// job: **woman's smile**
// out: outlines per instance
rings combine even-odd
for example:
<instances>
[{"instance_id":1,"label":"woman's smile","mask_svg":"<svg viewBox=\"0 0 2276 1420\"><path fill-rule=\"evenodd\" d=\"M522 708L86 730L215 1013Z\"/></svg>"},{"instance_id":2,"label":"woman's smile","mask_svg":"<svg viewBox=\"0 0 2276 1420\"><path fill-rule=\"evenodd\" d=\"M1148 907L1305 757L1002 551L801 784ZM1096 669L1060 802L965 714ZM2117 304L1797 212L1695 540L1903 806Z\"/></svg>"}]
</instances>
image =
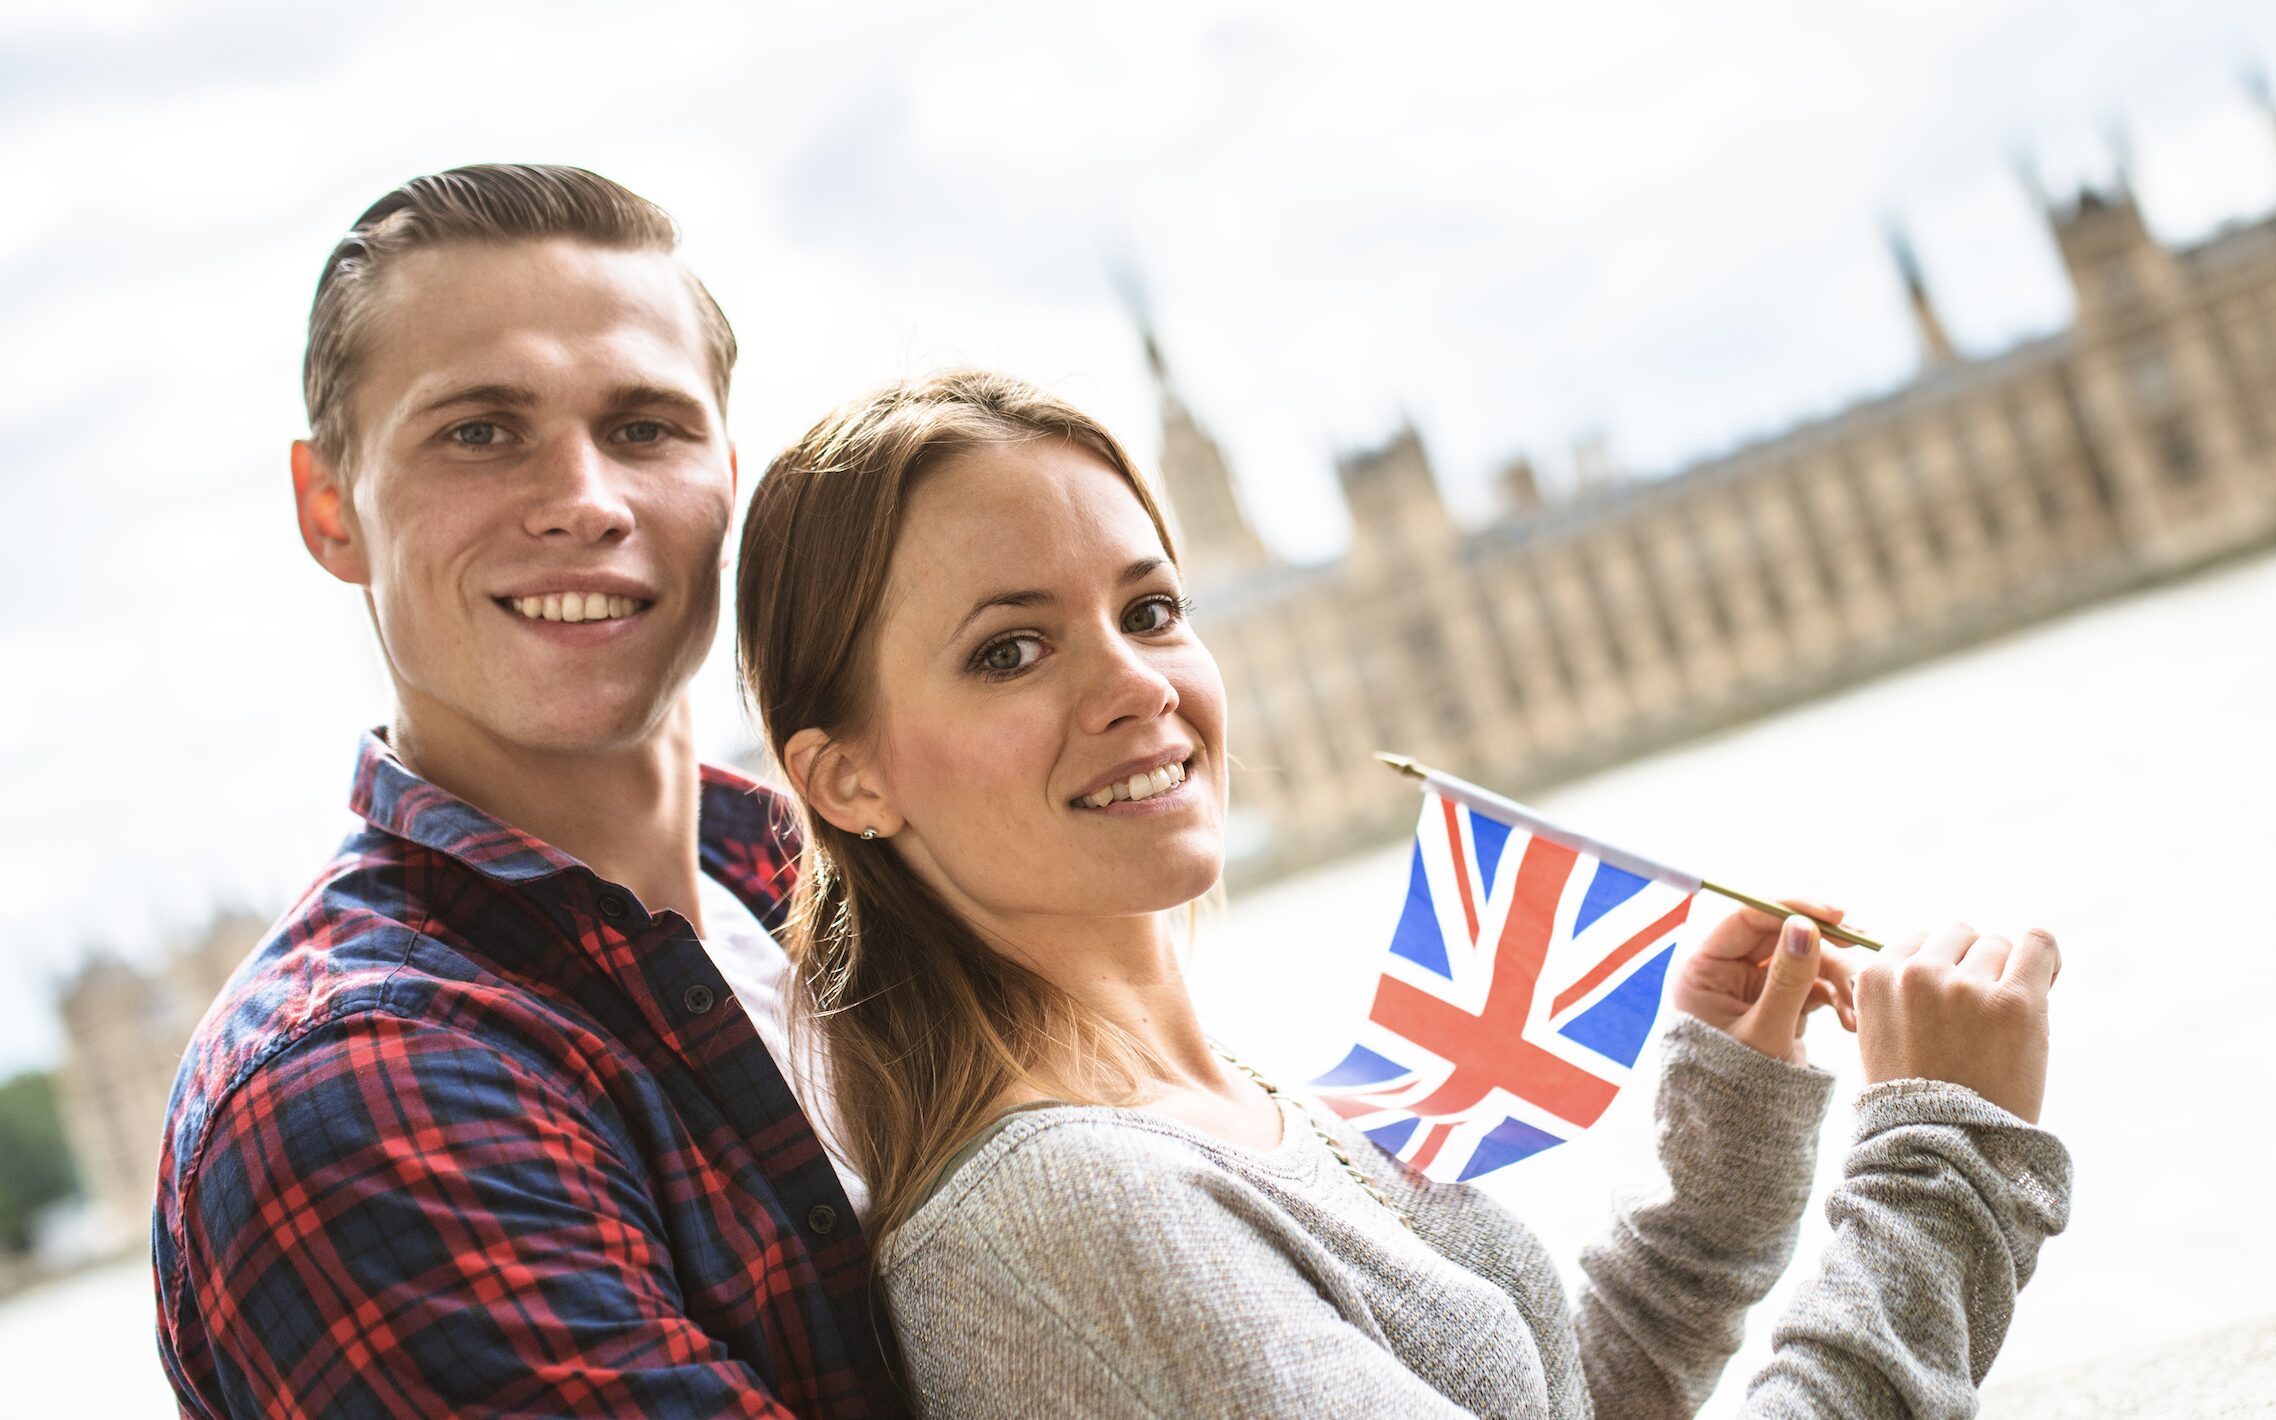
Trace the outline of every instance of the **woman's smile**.
<instances>
[{"instance_id":1,"label":"woman's smile","mask_svg":"<svg viewBox=\"0 0 2276 1420\"><path fill-rule=\"evenodd\" d=\"M1156 755L1118 767L1101 778L1092 789L1075 796L1069 803L1077 809L1095 812L1108 812L1118 804L1165 804L1173 798L1188 797L1176 793L1188 780L1192 760L1190 749L1166 755Z\"/></svg>"}]
</instances>

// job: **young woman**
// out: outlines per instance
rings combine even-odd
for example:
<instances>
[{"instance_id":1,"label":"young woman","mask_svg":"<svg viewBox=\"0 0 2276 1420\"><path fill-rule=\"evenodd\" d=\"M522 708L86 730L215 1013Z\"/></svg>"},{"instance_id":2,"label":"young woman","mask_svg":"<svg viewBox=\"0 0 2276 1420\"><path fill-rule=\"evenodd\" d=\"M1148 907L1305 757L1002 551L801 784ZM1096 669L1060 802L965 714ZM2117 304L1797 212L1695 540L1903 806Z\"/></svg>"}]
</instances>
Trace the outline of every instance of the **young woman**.
<instances>
[{"instance_id":1,"label":"young woman","mask_svg":"<svg viewBox=\"0 0 2276 1420\"><path fill-rule=\"evenodd\" d=\"M1577 1310L1527 1229L1483 1194L1413 1178L1359 1135L1263 1085L1211 1044L1179 973L1189 905L1219 878L1229 762L1223 684L1186 616L1170 535L1127 454L1097 423L1032 387L997 374L959 373L890 388L829 416L775 461L754 492L740 561L738 615L744 680L807 815L798 915L787 944L809 987L845 1152L870 1182L878 1271L920 1410L940 1416L1688 1416L1705 1397L1793 1245L1831 1078L1802 1064L1801 1017L1827 1001L1860 1030L1868 1079L1823 1271L1778 1325L1775 1358L1750 1391L1746 1415L1964 1415L2005 1331L2014 1294L2067 1213L2068 1157L2036 1128L2055 944L2038 932L2012 942L1955 927L1892 950L1851 987L1804 921L1743 912L1717 928L1679 971L1658 1120L1668 1188L1623 1209L1609 1238L1588 1252Z\"/></svg>"}]
</instances>

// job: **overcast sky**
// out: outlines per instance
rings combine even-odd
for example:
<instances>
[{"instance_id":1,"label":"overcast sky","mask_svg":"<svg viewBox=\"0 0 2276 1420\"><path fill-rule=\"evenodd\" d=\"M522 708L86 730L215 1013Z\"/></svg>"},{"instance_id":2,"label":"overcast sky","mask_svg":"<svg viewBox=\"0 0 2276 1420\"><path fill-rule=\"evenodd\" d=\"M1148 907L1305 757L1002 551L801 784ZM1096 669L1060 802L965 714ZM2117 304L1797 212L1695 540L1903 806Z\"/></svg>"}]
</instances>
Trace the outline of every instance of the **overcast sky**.
<instances>
[{"instance_id":1,"label":"overcast sky","mask_svg":"<svg viewBox=\"0 0 2276 1420\"><path fill-rule=\"evenodd\" d=\"M387 713L359 599L307 563L290 521L286 444L305 429L297 385L306 306L323 253L356 212L407 175L477 160L567 161L598 168L667 205L744 341L731 419L751 467L833 403L876 381L956 361L999 365L1055 385L1152 451L1156 406L1107 267L1120 259L1141 270L1183 392L1227 446L1266 538L1292 559L1332 557L1345 535L1330 460L1413 417L1460 512L1484 517L1491 469L1523 450L1555 481L1576 438L1600 432L1624 467L1654 474L1903 380L1913 339L1880 234L1891 215L1909 226L1957 342L1985 353L2068 322L2068 289L2014 170L2028 154L2055 189L2109 175L2111 131L2130 134L2138 189L2160 236L2179 243L2276 207L2276 127L2239 78L2276 65L2276 8L2240 0L1522 5L1240 4L873 6L143 4L125 0L10 0L0 15L0 485L11 540L0 585L0 1072L54 1053L44 1004L59 973L90 943L138 954L229 900L275 912L337 841L356 732ZM721 753L745 740L721 655L699 685L705 740Z\"/></svg>"}]
</instances>

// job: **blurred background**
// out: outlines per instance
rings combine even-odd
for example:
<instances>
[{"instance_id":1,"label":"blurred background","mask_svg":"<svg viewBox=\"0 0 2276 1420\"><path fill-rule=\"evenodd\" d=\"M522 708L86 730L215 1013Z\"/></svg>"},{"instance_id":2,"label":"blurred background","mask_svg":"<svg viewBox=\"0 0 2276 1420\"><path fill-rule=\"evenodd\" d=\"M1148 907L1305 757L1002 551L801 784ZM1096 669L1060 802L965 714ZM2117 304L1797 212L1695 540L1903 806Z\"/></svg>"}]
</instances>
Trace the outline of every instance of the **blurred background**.
<instances>
[{"instance_id":1,"label":"blurred background","mask_svg":"<svg viewBox=\"0 0 2276 1420\"><path fill-rule=\"evenodd\" d=\"M752 468L830 405L876 382L957 362L1000 366L1053 386L1117 428L1170 494L1204 631L1228 672L1240 755L1229 909L1206 923L1194 972L1229 1037L1293 1077L1333 1061L1364 1008L1403 884L1413 792L1366 759L1391 747L1536 801L1590 832L1760 891L1828 895L1885 933L1964 916L1987 928L2055 927L2067 947L2048 1120L2079 1156L2079 1214L2022 1306L1987 1414L2223 1413L2276 1386L2276 1225L2252 1206L2276 1157L2263 1036L2275 936L2223 891L2267 879L2276 596L2276 11L2240 0L1563 6L1155 3L1144 6L273 5L11 0L0 28L0 485L16 536L0 575L0 1361L36 1415L168 1414L151 1342L144 1221L165 1094L184 1041L221 981L340 837L355 738L389 706L359 597L310 565L292 528L285 450L304 429L298 364L318 263L353 216L407 175L480 160L577 162L664 203L743 340L731 424ZM1631 1089L1598 1131L1494 1182L1569 1264L1618 1185L1649 1175L1648 1091ZM719 653L696 692L707 753L742 759L753 744ZM1730 1413L1768 1330L1762 1320L1710 1413ZM1817 1058L1853 1081L1854 1050L1814 1034Z\"/></svg>"}]
</instances>

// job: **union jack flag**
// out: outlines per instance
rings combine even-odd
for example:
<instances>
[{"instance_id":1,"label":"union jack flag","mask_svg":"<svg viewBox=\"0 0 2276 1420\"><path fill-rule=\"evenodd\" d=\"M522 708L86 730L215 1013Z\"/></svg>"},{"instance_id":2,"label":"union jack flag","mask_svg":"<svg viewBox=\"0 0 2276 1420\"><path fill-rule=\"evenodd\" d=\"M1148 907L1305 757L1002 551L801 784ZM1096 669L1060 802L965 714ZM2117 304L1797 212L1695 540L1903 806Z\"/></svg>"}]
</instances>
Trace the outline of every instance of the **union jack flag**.
<instances>
[{"instance_id":1,"label":"union jack flag","mask_svg":"<svg viewBox=\"0 0 2276 1420\"><path fill-rule=\"evenodd\" d=\"M1573 1137L1599 1119L1628 1078L1656 1019L1675 942L1699 886L1699 880L1559 828L1527 809L1459 780L1433 773L1426 788L1406 900L1367 1021L1343 1062L1311 1083L1323 1102L1421 1174L1443 1181L1472 1180Z\"/></svg>"}]
</instances>

